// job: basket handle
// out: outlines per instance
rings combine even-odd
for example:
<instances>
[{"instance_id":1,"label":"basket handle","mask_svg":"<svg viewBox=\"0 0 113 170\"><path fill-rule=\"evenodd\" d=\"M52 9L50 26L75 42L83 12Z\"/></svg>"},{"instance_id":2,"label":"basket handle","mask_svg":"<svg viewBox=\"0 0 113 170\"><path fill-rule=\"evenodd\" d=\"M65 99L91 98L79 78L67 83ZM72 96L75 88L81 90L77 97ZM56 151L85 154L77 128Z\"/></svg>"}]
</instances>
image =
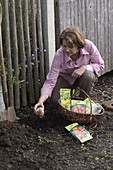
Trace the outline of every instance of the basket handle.
<instances>
[{"instance_id":1,"label":"basket handle","mask_svg":"<svg viewBox=\"0 0 113 170\"><path fill-rule=\"evenodd\" d=\"M78 90L83 92L88 98L90 103L90 110L91 120L92 118L92 105L90 96L82 89L79 87L77 87Z\"/></svg>"}]
</instances>

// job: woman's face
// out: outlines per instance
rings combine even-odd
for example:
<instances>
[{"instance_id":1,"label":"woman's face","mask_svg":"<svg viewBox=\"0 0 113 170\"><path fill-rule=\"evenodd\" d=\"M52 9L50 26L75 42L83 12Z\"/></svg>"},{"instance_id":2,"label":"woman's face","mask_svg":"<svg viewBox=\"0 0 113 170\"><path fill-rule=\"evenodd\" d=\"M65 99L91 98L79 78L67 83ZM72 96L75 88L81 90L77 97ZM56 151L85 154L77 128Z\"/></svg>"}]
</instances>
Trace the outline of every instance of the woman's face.
<instances>
[{"instance_id":1,"label":"woman's face","mask_svg":"<svg viewBox=\"0 0 113 170\"><path fill-rule=\"evenodd\" d=\"M71 47L67 46L67 44L65 40L63 40L62 47L64 52L70 57L73 55L78 53L78 51L79 51L77 47Z\"/></svg>"}]
</instances>

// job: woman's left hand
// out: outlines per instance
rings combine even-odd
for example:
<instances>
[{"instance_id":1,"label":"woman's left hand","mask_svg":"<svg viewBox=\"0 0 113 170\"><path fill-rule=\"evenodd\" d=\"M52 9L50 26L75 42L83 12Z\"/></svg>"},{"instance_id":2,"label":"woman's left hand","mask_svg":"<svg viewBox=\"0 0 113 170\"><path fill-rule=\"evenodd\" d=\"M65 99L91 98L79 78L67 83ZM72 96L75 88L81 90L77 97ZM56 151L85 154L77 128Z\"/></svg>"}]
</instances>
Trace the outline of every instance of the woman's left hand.
<instances>
[{"instance_id":1,"label":"woman's left hand","mask_svg":"<svg viewBox=\"0 0 113 170\"><path fill-rule=\"evenodd\" d=\"M87 65L84 65L75 70L74 71L72 74L73 77L77 78L81 76L87 69Z\"/></svg>"}]
</instances>

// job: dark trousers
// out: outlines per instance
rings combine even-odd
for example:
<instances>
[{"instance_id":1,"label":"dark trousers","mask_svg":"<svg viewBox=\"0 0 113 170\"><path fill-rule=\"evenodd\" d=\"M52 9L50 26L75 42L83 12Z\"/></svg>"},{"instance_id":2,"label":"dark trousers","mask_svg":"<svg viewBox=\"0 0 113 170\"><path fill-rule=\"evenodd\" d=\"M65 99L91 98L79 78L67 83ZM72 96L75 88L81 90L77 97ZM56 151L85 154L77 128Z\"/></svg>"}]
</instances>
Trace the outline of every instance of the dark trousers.
<instances>
[{"instance_id":1,"label":"dark trousers","mask_svg":"<svg viewBox=\"0 0 113 170\"><path fill-rule=\"evenodd\" d=\"M82 89L89 95L92 89L93 89L94 83L95 82L97 78L95 74L93 72L89 71L85 71L81 77L76 79L77 80L73 83L75 84L70 85L67 80L66 81L63 77L59 76L57 80L56 84L53 90L51 98L53 103L56 105L58 102L59 97L60 99L60 88L66 88L75 89L76 87L80 87ZM81 97L85 97L85 94L81 92L80 95Z\"/></svg>"}]
</instances>

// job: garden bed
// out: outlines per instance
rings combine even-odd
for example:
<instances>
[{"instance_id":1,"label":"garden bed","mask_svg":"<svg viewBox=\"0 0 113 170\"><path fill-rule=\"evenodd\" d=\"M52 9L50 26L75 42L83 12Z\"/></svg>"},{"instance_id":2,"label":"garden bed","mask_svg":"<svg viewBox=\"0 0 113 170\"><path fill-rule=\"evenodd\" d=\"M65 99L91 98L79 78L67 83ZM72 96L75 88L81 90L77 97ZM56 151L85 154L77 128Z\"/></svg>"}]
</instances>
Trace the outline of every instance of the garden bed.
<instances>
[{"instance_id":1,"label":"garden bed","mask_svg":"<svg viewBox=\"0 0 113 170\"><path fill-rule=\"evenodd\" d=\"M57 109L52 109L51 104L47 103L46 108L45 116L42 120L36 116L30 106L21 109L16 112L20 119L16 123L4 122L0 122L0 170L113 170L113 112L105 110L105 114L98 124L96 128L90 127L90 124L84 127L93 135L93 139L82 144L71 135L64 127L72 123L61 117ZM91 95L92 99L102 103L107 100L113 99L113 72L109 72L99 78L99 80L95 85L94 89Z\"/></svg>"}]
</instances>

